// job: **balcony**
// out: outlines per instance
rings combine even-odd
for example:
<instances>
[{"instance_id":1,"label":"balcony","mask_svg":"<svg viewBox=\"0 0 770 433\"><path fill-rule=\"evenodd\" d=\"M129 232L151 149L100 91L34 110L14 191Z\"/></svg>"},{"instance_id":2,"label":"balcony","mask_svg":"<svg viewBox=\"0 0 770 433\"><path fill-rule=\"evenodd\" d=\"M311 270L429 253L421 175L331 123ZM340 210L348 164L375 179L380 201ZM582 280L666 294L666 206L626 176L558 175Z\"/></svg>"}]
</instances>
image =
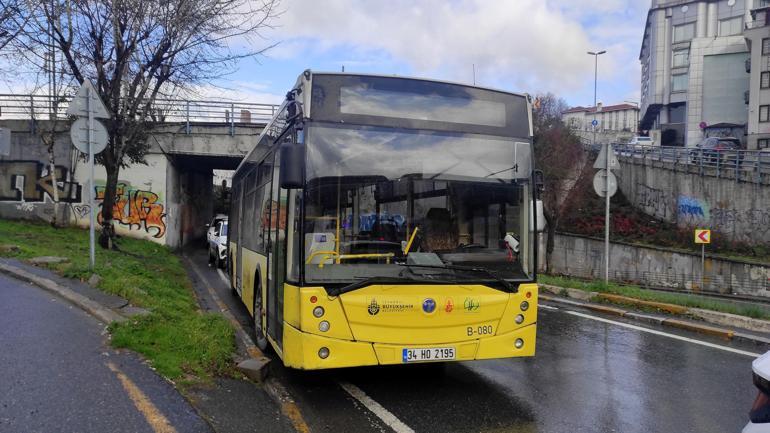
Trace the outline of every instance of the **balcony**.
<instances>
[{"instance_id":1,"label":"balcony","mask_svg":"<svg viewBox=\"0 0 770 433\"><path fill-rule=\"evenodd\" d=\"M745 24L745 29L748 30L759 28L761 28L767 26L767 20L764 18L760 19L756 19L751 21L747 21Z\"/></svg>"}]
</instances>

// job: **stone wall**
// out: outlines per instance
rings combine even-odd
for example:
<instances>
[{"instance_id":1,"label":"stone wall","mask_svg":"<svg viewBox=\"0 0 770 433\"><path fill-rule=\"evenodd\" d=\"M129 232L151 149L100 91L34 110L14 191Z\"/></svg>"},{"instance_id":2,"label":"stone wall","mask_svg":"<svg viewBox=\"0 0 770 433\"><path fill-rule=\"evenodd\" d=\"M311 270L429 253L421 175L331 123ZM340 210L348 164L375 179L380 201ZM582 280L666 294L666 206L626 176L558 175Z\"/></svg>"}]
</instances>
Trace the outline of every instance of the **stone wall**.
<instances>
[{"instance_id":1,"label":"stone wall","mask_svg":"<svg viewBox=\"0 0 770 433\"><path fill-rule=\"evenodd\" d=\"M770 297L770 264L764 264L722 259L706 255L704 285L701 287L701 256L696 254L661 248L643 247L622 243L611 242L610 247L610 279L616 281L627 281L649 286L685 290L700 290L725 294L730 293L762 297ZM555 249L551 259L553 273L587 278L604 279L604 240L557 233L555 240Z\"/></svg>"}]
</instances>

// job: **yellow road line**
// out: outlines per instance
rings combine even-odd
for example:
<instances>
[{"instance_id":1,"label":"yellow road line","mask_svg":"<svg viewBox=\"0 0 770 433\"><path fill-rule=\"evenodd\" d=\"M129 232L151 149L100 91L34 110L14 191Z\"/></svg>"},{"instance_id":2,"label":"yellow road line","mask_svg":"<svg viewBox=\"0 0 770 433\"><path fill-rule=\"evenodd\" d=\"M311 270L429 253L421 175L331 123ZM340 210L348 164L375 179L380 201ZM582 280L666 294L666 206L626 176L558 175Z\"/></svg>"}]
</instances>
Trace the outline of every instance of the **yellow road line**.
<instances>
[{"instance_id":1,"label":"yellow road line","mask_svg":"<svg viewBox=\"0 0 770 433\"><path fill-rule=\"evenodd\" d=\"M310 433L310 428L304 419L298 406L291 397L286 389L274 379L270 379L266 382L265 391L276 401L280 404L280 408L283 415L287 417L292 424L297 433Z\"/></svg>"},{"instance_id":2,"label":"yellow road line","mask_svg":"<svg viewBox=\"0 0 770 433\"><path fill-rule=\"evenodd\" d=\"M168 420L139 388L123 373L112 363L108 361L107 367L116 374L122 385L135 406L144 417L155 433L177 433L177 430L172 426Z\"/></svg>"}]
</instances>

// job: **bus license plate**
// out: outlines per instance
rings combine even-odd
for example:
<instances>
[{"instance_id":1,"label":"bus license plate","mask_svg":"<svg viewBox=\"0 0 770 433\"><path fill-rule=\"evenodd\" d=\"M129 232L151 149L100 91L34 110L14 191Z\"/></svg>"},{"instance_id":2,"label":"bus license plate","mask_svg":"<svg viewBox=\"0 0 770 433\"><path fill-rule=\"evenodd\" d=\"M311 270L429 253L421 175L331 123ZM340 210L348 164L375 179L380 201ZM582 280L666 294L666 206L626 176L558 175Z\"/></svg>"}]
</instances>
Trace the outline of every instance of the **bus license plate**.
<instances>
[{"instance_id":1,"label":"bus license plate","mask_svg":"<svg viewBox=\"0 0 770 433\"><path fill-rule=\"evenodd\" d=\"M454 347L445 347L441 348L404 348L402 352L402 359L403 363L416 362L450 360L454 360L456 356Z\"/></svg>"}]
</instances>

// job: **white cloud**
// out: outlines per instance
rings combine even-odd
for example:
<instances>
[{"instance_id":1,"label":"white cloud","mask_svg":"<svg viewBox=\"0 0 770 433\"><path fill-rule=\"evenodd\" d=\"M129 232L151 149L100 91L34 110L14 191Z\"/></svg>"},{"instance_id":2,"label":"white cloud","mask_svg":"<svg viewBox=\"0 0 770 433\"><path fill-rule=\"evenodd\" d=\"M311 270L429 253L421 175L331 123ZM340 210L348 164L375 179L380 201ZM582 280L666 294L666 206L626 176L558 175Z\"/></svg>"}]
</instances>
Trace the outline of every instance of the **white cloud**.
<instances>
[{"instance_id":1,"label":"white cloud","mask_svg":"<svg viewBox=\"0 0 770 433\"><path fill-rule=\"evenodd\" d=\"M503 2L478 0L465 0L450 2L443 0L426 0L416 3L406 0L393 0L388 2L351 0L329 0L323 3L323 12L315 0L290 0L286 2L287 12L282 16L279 33L288 40L293 52L300 41L318 41L313 49L327 49L337 46L350 46L360 50L384 50L395 58L405 61L419 74L436 74L452 79L469 82L473 63L480 79L527 88L515 90L534 91L545 90L571 92L585 85L585 80L593 74L592 65L585 52L596 44L580 21L580 11L590 6L595 11L611 12L622 11L628 0L612 0L571 2L567 1L520 0ZM617 61L607 55L606 66L608 71L618 70ZM622 27L621 22L612 27Z\"/></svg>"},{"instance_id":2,"label":"white cloud","mask_svg":"<svg viewBox=\"0 0 770 433\"><path fill-rule=\"evenodd\" d=\"M498 1L474 0L424 0L417 2L406 0L377 1L345 0L327 0L320 4L315 0L285 0L286 13L281 17L277 32L286 50L280 46L270 54L280 57L301 55L302 50L327 51L346 49L352 52L344 57L352 60L348 63L369 61L368 57L381 57L383 52L393 59L408 64L414 74L467 82L471 81L473 64L479 84L527 92L552 91L562 96L582 92L593 80L593 63L585 52L600 47L612 52L601 59L603 74L609 78L638 82L637 53L642 24L622 22L639 14L639 0L520 0Z\"/></svg>"}]
</instances>

